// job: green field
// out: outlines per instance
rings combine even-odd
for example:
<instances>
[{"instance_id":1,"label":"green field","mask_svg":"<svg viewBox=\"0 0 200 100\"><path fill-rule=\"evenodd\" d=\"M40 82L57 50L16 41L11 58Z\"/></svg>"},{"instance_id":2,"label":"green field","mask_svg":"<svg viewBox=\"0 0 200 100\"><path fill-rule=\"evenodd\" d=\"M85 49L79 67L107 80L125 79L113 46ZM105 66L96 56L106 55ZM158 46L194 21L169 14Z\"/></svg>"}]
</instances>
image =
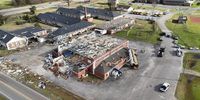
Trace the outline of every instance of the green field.
<instances>
[{"instance_id":1,"label":"green field","mask_svg":"<svg viewBox=\"0 0 200 100\"><path fill-rule=\"evenodd\" d=\"M200 72L200 53L185 53L184 59L183 62L184 62L183 67L189 69L199 72Z\"/></svg>"},{"instance_id":2,"label":"green field","mask_svg":"<svg viewBox=\"0 0 200 100\"><path fill-rule=\"evenodd\" d=\"M199 47L200 49L200 38L199 40L200 34L199 30L200 28L200 24L194 23L191 22L188 16L188 20L186 24L182 24L172 23L172 21L173 19L177 19L179 15L174 15L176 16L172 16L174 17L166 22L166 25L169 29L173 31L173 34L177 35L180 38L178 42L179 44L184 45L187 47Z\"/></svg>"},{"instance_id":3,"label":"green field","mask_svg":"<svg viewBox=\"0 0 200 100\"><path fill-rule=\"evenodd\" d=\"M166 11L167 9L159 7L156 7L156 4L155 6L151 5L145 5L139 6L135 4L132 4L132 7L135 9L140 9L153 10L153 9L161 11Z\"/></svg>"},{"instance_id":4,"label":"green field","mask_svg":"<svg viewBox=\"0 0 200 100\"><path fill-rule=\"evenodd\" d=\"M193 76L185 74L181 74L177 87L176 92L176 94L175 94L178 100L200 100L200 94L199 96L200 92L200 78L198 77Z\"/></svg>"},{"instance_id":5,"label":"green field","mask_svg":"<svg viewBox=\"0 0 200 100\"><path fill-rule=\"evenodd\" d=\"M136 20L136 23L133 25L131 29L129 28L125 29L122 31L115 33L114 36L118 37L123 38L134 41L142 41L154 44L158 43L159 33L161 33L160 29L158 27L157 29L154 33L153 30L153 23L152 25L149 21L141 20ZM129 32L127 35L128 30Z\"/></svg>"},{"instance_id":6,"label":"green field","mask_svg":"<svg viewBox=\"0 0 200 100\"><path fill-rule=\"evenodd\" d=\"M0 100L8 100L6 97L0 94Z\"/></svg>"},{"instance_id":7,"label":"green field","mask_svg":"<svg viewBox=\"0 0 200 100\"><path fill-rule=\"evenodd\" d=\"M3 9L12 7L12 3L11 5L12 1L11 3L12 0L0 0L0 10Z\"/></svg>"},{"instance_id":8,"label":"green field","mask_svg":"<svg viewBox=\"0 0 200 100\"><path fill-rule=\"evenodd\" d=\"M6 56L12 54L16 52L15 50L11 50L1 49L0 47L0 57Z\"/></svg>"}]
</instances>

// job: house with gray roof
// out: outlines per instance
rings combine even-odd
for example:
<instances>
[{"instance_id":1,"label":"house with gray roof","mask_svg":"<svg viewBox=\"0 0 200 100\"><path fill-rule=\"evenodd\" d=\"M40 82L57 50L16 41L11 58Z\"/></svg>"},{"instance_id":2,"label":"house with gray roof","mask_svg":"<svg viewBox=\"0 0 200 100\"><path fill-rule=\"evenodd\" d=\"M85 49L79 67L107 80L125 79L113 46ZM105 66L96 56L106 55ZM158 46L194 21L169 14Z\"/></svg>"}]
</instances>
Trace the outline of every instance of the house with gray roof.
<instances>
[{"instance_id":1,"label":"house with gray roof","mask_svg":"<svg viewBox=\"0 0 200 100\"><path fill-rule=\"evenodd\" d=\"M16 30L11 32L12 35L20 37L24 37L28 39L39 37L47 36L48 34L46 30L44 29L39 28L35 27L27 27L22 29Z\"/></svg>"},{"instance_id":2,"label":"house with gray roof","mask_svg":"<svg viewBox=\"0 0 200 100\"><path fill-rule=\"evenodd\" d=\"M58 8L56 12L58 14L63 15L69 17L77 18L82 20L82 19L86 17L84 16L91 17L91 14L87 13L84 13L88 11L84 10L86 11L79 10L75 8Z\"/></svg>"},{"instance_id":3,"label":"house with gray roof","mask_svg":"<svg viewBox=\"0 0 200 100\"><path fill-rule=\"evenodd\" d=\"M99 19L108 20L110 21L111 20L119 18L123 16L124 15L122 15L119 13L107 10L103 9L96 8L84 7L80 7L76 8L79 9L81 11L85 11L85 9L87 9L87 13L91 14L91 17Z\"/></svg>"},{"instance_id":4,"label":"house with gray roof","mask_svg":"<svg viewBox=\"0 0 200 100\"><path fill-rule=\"evenodd\" d=\"M77 23L79 23L81 20L77 18L69 17L65 16L55 13L45 13L43 14L39 14L37 17L42 23L49 24L49 25L61 27L71 25Z\"/></svg>"},{"instance_id":5,"label":"house with gray roof","mask_svg":"<svg viewBox=\"0 0 200 100\"><path fill-rule=\"evenodd\" d=\"M77 34L82 33L90 29L95 27L95 25L89 22L83 21L80 22L69 26L63 27L58 29L52 33L49 34L48 38L51 39L52 39L58 42L59 41L63 39L68 37L72 37L72 36Z\"/></svg>"},{"instance_id":6,"label":"house with gray roof","mask_svg":"<svg viewBox=\"0 0 200 100\"><path fill-rule=\"evenodd\" d=\"M18 37L13 35L8 32L6 32L2 30L0 30L0 45L8 49L8 50L12 50L25 47L27 44L27 40L26 39L22 37Z\"/></svg>"}]
</instances>

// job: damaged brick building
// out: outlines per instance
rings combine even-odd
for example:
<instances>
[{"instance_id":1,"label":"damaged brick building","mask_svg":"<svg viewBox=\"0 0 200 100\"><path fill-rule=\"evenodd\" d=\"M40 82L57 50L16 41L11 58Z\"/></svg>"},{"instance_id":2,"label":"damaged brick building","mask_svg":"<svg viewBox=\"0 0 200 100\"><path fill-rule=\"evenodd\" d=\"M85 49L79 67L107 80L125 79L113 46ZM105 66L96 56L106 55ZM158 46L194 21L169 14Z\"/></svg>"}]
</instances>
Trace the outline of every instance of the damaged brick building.
<instances>
[{"instance_id":1,"label":"damaged brick building","mask_svg":"<svg viewBox=\"0 0 200 100\"><path fill-rule=\"evenodd\" d=\"M105 80L111 76L111 72L115 69L120 70L129 60L129 50L128 46L129 42L127 41L121 40L107 36L101 35L94 32L88 34L86 34L75 39L73 39L69 42L65 44L59 46L57 50L54 53L51 61L48 62L52 62L48 68L54 72L58 73L62 73L62 75L66 75L66 77L69 73L79 78L83 78L84 77L89 73L94 75L104 80Z\"/></svg>"}]
</instances>

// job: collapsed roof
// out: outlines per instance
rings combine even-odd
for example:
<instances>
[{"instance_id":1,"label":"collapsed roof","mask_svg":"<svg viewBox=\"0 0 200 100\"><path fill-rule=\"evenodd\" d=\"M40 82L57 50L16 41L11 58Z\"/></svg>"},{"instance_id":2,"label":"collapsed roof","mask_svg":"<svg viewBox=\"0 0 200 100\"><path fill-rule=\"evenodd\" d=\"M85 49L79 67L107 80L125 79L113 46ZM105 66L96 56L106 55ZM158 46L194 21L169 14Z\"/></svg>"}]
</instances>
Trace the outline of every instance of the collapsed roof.
<instances>
[{"instance_id":1,"label":"collapsed roof","mask_svg":"<svg viewBox=\"0 0 200 100\"><path fill-rule=\"evenodd\" d=\"M75 39L72 39L72 41L68 43L67 42L64 46L64 48L74 52L85 57L93 59L112 49L117 46L124 41L115 38L109 37L111 36L106 36L98 34L94 33L96 32L91 32L93 33L83 35Z\"/></svg>"},{"instance_id":2,"label":"collapsed roof","mask_svg":"<svg viewBox=\"0 0 200 100\"><path fill-rule=\"evenodd\" d=\"M11 34L13 34L15 36L24 37L31 38L35 36L34 33L35 33L45 30L40 28L34 27L28 27L26 28L21 29L14 31L12 31Z\"/></svg>"}]
</instances>

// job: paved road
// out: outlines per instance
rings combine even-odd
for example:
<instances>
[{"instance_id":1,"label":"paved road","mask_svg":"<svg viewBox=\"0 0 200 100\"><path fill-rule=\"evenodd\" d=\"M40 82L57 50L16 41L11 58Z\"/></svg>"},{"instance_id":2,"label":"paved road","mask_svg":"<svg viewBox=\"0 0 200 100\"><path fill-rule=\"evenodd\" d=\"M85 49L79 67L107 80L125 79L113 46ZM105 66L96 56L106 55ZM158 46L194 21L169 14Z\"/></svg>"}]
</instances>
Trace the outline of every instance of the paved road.
<instances>
[{"instance_id":1,"label":"paved road","mask_svg":"<svg viewBox=\"0 0 200 100\"><path fill-rule=\"evenodd\" d=\"M12 100L49 100L48 98L40 94L24 85L14 80L0 72L0 93L4 95L9 99Z\"/></svg>"},{"instance_id":2,"label":"paved road","mask_svg":"<svg viewBox=\"0 0 200 100\"><path fill-rule=\"evenodd\" d=\"M22 13L31 11L28 9L32 7L32 5L27 6L14 8L12 8L0 10L0 15L6 16ZM61 5L66 4L64 3L59 1L57 2L45 3L34 5L35 7L36 5L36 9L39 10L50 8L54 7L63 6Z\"/></svg>"},{"instance_id":3,"label":"paved road","mask_svg":"<svg viewBox=\"0 0 200 100\"><path fill-rule=\"evenodd\" d=\"M145 68L145 69L138 72L140 77L140 78L137 83L132 83L137 86L132 86L133 88L133 92L131 92L128 99L126 100L130 100L134 98L136 98L133 100L176 100L175 95L174 97L177 84L180 74L182 71L182 57L178 57L174 55L173 43L171 42L174 41L170 38L162 37L163 42L162 40L161 46L162 46L166 47L166 51L164 57L160 58L156 57L151 57L150 63L148 67ZM169 14L164 16L160 18L154 18L154 20L155 20L162 31L162 32L166 32L167 34L171 34L171 32L165 25L166 20L170 19L175 13L171 13ZM162 82L169 82L171 85L169 89L166 93L159 93L159 87ZM134 15L133 17L141 19L148 19L147 17L137 16ZM135 80L137 79L133 79L131 80Z\"/></svg>"}]
</instances>

